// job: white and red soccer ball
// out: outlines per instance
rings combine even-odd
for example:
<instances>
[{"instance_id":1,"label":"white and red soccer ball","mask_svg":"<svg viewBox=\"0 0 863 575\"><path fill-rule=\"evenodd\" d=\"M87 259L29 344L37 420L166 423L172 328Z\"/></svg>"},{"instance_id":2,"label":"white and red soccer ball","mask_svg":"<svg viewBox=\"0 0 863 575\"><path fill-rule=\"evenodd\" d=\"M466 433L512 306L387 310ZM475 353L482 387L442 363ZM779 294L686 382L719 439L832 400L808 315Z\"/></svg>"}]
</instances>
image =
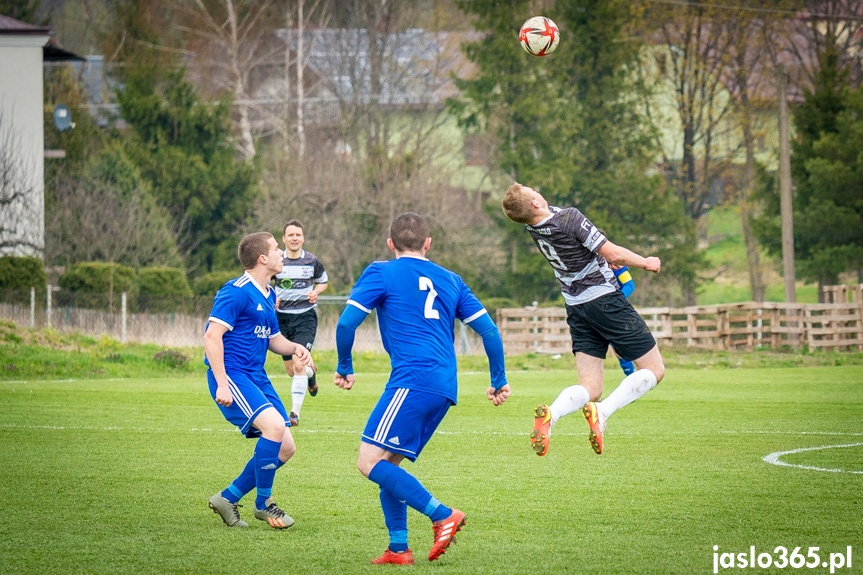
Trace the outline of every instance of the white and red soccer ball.
<instances>
[{"instance_id":1,"label":"white and red soccer ball","mask_svg":"<svg viewBox=\"0 0 863 575\"><path fill-rule=\"evenodd\" d=\"M527 20L522 26L520 30L519 37L521 47L529 54L536 56L544 56L549 54L555 50L559 42L560 34L558 27L551 19L541 16L535 16Z\"/></svg>"}]
</instances>

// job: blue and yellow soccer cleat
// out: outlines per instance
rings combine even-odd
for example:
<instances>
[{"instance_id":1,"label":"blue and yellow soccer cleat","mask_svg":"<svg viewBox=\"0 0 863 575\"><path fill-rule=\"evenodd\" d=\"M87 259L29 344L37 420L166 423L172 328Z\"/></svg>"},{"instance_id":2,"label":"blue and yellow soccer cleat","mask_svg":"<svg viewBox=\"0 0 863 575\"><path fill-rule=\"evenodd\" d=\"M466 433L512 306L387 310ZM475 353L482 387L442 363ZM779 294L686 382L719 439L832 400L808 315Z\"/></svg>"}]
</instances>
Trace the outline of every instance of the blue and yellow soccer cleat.
<instances>
[{"instance_id":1,"label":"blue and yellow soccer cleat","mask_svg":"<svg viewBox=\"0 0 863 575\"><path fill-rule=\"evenodd\" d=\"M535 409L535 419L533 429L530 436L532 448L538 456L543 456L547 453L550 439L551 415L549 407L544 404L540 404Z\"/></svg>"},{"instance_id":2,"label":"blue and yellow soccer cleat","mask_svg":"<svg viewBox=\"0 0 863 575\"><path fill-rule=\"evenodd\" d=\"M603 448L603 434L606 424L606 420L597 407L595 402L588 402L582 410L582 414L587 421L590 428L589 437L589 441L596 454L602 454Z\"/></svg>"}]
</instances>

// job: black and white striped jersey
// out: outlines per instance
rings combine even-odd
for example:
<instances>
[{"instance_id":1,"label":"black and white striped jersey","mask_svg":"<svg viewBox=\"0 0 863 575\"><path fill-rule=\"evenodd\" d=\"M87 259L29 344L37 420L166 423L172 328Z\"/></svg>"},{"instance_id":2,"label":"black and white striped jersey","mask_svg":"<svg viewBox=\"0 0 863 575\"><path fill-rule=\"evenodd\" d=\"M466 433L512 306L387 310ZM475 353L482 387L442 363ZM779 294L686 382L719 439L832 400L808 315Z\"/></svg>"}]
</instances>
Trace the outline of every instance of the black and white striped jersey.
<instances>
[{"instance_id":1,"label":"black and white striped jersey","mask_svg":"<svg viewBox=\"0 0 863 575\"><path fill-rule=\"evenodd\" d=\"M608 240L579 209L550 207L551 215L535 225L525 226L541 252L548 261L561 285L562 293L567 305L576 305L584 303L613 292L617 289L614 274L604 258L596 252Z\"/></svg>"},{"instance_id":2,"label":"black and white striped jersey","mask_svg":"<svg viewBox=\"0 0 863 575\"><path fill-rule=\"evenodd\" d=\"M284 257L282 271L275 276L275 286L276 296L280 303L277 311L281 313L298 314L314 308L318 304L310 304L308 297L315 284L328 283L328 276L319 259L312 253L302 250L299 258L293 259Z\"/></svg>"}]
</instances>

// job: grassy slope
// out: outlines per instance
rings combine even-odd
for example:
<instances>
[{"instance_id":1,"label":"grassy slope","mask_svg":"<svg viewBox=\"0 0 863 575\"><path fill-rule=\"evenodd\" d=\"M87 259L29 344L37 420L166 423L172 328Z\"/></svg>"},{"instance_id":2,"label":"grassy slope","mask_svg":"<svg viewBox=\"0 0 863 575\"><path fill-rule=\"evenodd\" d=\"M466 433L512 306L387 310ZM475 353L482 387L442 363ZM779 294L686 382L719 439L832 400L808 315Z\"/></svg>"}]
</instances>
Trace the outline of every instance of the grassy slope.
<instances>
[{"instance_id":1,"label":"grassy slope","mask_svg":"<svg viewBox=\"0 0 863 575\"><path fill-rule=\"evenodd\" d=\"M750 301L748 267L739 214L734 206L713 208L708 214L709 246L706 253L714 280L703 284L698 291L698 304L705 305ZM784 286L782 277L778 272L781 268L781 262L773 262L773 271L770 275L766 296L767 301L784 301ZM797 282L797 301L801 303L814 303L818 301L817 285ZM765 253L761 253L762 261L772 261Z\"/></svg>"},{"instance_id":2,"label":"grassy slope","mask_svg":"<svg viewBox=\"0 0 863 575\"><path fill-rule=\"evenodd\" d=\"M436 564L424 560L432 536L426 519L413 510L409 513L410 540L420 572L487 573L545 573L711 573L714 545L731 552L772 552L776 546L819 546L823 555L853 546L858 557L863 529L859 475L773 466L761 460L771 452L829 445L858 444L853 447L803 452L784 457L790 463L862 472L863 366L842 367L687 370L671 369L664 384L612 418L606 440L607 453L597 458L587 445L585 422L577 415L560 420L548 456L538 459L527 446L533 405L552 400L573 375L568 371L512 372L513 397L497 409L484 400L485 375L462 375L460 400L416 464L405 464L439 499L468 512L468 523L457 544ZM206 499L232 479L253 450L222 419L198 377L0 383L0 499L4 505L0 530L0 573L241 573L274 569L294 573L381 573L367 562L384 549L387 539L374 486L355 471L359 433L386 377L368 374L348 393L325 386L318 397L305 400L303 426L295 430L299 453L277 476L274 493L298 523L286 532L277 532L252 519L248 501L240 513L253 524L248 530L228 530L206 507ZM289 393L287 380L275 381L283 396ZM610 388L619 377L615 369L606 374Z\"/></svg>"}]
</instances>

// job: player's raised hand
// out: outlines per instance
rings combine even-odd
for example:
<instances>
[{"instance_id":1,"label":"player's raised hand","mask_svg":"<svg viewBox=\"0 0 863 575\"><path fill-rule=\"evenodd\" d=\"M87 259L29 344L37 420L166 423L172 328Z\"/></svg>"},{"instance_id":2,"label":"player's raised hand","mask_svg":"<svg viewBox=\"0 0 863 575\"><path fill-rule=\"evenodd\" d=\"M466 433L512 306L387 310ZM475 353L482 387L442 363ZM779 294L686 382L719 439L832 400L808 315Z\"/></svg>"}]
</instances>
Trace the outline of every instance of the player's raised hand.
<instances>
[{"instance_id":1,"label":"player's raised hand","mask_svg":"<svg viewBox=\"0 0 863 575\"><path fill-rule=\"evenodd\" d=\"M342 389L349 390L353 387L355 380L355 374L342 375L337 372L334 375L334 384Z\"/></svg>"},{"instance_id":2,"label":"player's raised hand","mask_svg":"<svg viewBox=\"0 0 863 575\"><path fill-rule=\"evenodd\" d=\"M507 384L496 390L491 385L487 390L487 398L494 403L492 405L498 406L504 403L509 396L511 392L509 384Z\"/></svg>"}]
</instances>

